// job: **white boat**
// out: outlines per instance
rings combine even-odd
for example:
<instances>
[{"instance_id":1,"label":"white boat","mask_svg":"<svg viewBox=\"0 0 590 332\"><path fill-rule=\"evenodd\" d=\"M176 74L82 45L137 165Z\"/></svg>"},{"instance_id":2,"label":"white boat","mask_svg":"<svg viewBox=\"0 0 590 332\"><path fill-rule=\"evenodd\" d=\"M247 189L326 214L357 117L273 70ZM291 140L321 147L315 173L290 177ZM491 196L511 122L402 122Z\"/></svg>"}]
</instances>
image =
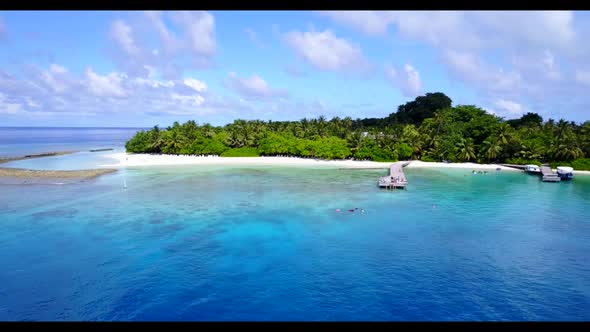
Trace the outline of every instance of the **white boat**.
<instances>
[{"instance_id":1,"label":"white boat","mask_svg":"<svg viewBox=\"0 0 590 332\"><path fill-rule=\"evenodd\" d=\"M536 165L531 164L529 165L525 165L525 172L533 174L539 174L541 172L540 167Z\"/></svg>"},{"instance_id":2,"label":"white boat","mask_svg":"<svg viewBox=\"0 0 590 332\"><path fill-rule=\"evenodd\" d=\"M573 177L573 169L572 167L562 166L558 166L557 169L557 175L563 180L571 180Z\"/></svg>"}]
</instances>

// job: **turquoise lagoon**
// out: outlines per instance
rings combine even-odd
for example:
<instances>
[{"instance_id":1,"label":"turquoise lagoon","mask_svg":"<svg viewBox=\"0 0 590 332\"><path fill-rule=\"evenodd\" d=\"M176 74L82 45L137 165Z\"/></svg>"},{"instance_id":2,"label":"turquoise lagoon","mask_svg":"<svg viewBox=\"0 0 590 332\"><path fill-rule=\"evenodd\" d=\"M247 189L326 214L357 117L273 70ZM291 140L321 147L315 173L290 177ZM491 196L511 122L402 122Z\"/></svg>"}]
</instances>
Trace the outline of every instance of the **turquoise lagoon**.
<instances>
[{"instance_id":1,"label":"turquoise lagoon","mask_svg":"<svg viewBox=\"0 0 590 332\"><path fill-rule=\"evenodd\" d=\"M564 320L590 320L590 212L590 177L578 176L570 183L541 183L537 177L503 171L474 176L469 169L405 169L410 185L406 191L379 190L375 183L387 170L343 170L326 168L171 166L127 168L91 181L68 184L0 185L0 320L217 320ZM31 167L59 167L60 161L39 158Z\"/></svg>"}]
</instances>

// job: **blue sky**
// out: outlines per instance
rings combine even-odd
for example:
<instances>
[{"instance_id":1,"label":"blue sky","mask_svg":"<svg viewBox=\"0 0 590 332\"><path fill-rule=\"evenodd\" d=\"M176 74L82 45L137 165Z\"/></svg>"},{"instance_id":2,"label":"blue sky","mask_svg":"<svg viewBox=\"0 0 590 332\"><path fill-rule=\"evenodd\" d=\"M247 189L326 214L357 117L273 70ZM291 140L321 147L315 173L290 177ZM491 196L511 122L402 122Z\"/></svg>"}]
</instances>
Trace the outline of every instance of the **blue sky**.
<instances>
[{"instance_id":1,"label":"blue sky","mask_svg":"<svg viewBox=\"0 0 590 332\"><path fill-rule=\"evenodd\" d=\"M152 12L72 11L64 12L0 11L0 126L149 126L193 119L201 123L223 124L238 119L291 120L319 116L383 117L396 110L397 106L427 92L443 91L457 104L474 104L500 116L514 118L532 110L548 118L584 121L589 119L590 49L583 37L590 31L588 12L454 12L286 11Z\"/></svg>"}]
</instances>

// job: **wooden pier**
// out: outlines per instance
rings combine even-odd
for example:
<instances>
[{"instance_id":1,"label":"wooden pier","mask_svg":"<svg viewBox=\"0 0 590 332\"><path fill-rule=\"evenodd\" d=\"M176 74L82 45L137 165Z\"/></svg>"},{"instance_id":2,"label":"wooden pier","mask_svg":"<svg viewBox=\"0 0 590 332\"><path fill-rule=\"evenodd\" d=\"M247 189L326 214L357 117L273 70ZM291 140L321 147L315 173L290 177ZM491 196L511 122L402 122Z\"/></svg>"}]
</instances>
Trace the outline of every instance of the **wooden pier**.
<instances>
[{"instance_id":1,"label":"wooden pier","mask_svg":"<svg viewBox=\"0 0 590 332\"><path fill-rule=\"evenodd\" d=\"M407 185L407 180L403 171L403 167L407 166L410 162L396 162L390 166L390 170L388 176L381 177L378 184L380 188L393 189L405 189Z\"/></svg>"},{"instance_id":2,"label":"wooden pier","mask_svg":"<svg viewBox=\"0 0 590 332\"><path fill-rule=\"evenodd\" d=\"M524 171L526 169L526 165L507 164L500 164L501 166L513 168L522 170Z\"/></svg>"},{"instance_id":3,"label":"wooden pier","mask_svg":"<svg viewBox=\"0 0 590 332\"><path fill-rule=\"evenodd\" d=\"M543 165L540 167L542 179L543 182L560 182L561 180L559 176L555 173L553 171L548 165Z\"/></svg>"}]
</instances>

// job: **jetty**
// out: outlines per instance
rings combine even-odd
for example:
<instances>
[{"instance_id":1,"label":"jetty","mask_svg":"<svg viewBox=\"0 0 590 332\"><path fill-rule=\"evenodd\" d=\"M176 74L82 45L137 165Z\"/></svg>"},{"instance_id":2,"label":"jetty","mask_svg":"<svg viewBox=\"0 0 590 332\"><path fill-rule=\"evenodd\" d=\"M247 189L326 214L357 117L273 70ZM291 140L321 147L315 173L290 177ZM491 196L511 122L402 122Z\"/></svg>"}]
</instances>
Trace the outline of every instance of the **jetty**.
<instances>
[{"instance_id":1,"label":"jetty","mask_svg":"<svg viewBox=\"0 0 590 332\"><path fill-rule=\"evenodd\" d=\"M540 167L542 179L543 182L560 182L561 180L557 173L554 173L552 169L551 169L549 165L543 165Z\"/></svg>"},{"instance_id":2,"label":"jetty","mask_svg":"<svg viewBox=\"0 0 590 332\"><path fill-rule=\"evenodd\" d=\"M509 164L500 164L500 166L508 167L516 169L519 169L524 171L526 169L526 165Z\"/></svg>"},{"instance_id":3,"label":"jetty","mask_svg":"<svg viewBox=\"0 0 590 332\"><path fill-rule=\"evenodd\" d=\"M380 188L393 189L405 189L408 183L405 175L403 171L403 167L407 166L410 162L396 162L390 166L389 174L388 176L380 177L378 184Z\"/></svg>"}]
</instances>

